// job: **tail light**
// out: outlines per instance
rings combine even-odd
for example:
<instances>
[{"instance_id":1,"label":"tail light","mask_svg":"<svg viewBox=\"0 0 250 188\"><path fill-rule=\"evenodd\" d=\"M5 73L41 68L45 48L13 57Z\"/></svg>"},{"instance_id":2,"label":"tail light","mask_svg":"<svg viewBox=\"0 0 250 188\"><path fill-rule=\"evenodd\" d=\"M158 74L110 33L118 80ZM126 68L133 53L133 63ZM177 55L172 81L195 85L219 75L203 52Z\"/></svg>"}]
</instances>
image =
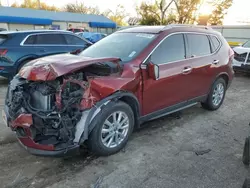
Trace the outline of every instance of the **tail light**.
<instances>
[{"instance_id":1,"label":"tail light","mask_svg":"<svg viewBox=\"0 0 250 188\"><path fill-rule=\"evenodd\" d=\"M5 54L9 51L6 49L0 49L0 56L2 56L7 55Z\"/></svg>"}]
</instances>

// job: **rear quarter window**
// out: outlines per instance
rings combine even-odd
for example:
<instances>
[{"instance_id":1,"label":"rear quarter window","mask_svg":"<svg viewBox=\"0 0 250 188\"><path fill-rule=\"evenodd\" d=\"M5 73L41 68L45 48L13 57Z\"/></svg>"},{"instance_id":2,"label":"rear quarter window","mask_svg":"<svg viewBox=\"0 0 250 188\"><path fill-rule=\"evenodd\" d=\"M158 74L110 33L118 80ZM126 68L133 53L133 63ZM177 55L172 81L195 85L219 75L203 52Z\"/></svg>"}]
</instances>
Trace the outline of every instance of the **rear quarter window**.
<instances>
[{"instance_id":1,"label":"rear quarter window","mask_svg":"<svg viewBox=\"0 0 250 188\"><path fill-rule=\"evenodd\" d=\"M31 35L33 36L30 36L25 40L24 45L33 45L35 43L36 35Z\"/></svg>"},{"instance_id":2,"label":"rear quarter window","mask_svg":"<svg viewBox=\"0 0 250 188\"><path fill-rule=\"evenodd\" d=\"M4 43L8 38L8 36L6 35L0 35L0 44Z\"/></svg>"},{"instance_id":3,"label":"rear quarter window","mask_svg":"<svg viewBox=\"0 0 250 188\"><path fill-rule=\"evenodd\" d=\"M64 36L68 45L87 45L87 42L82 39L78 37L73 35L65 34Z\"/></svg>"},{"instance_id":4,"label":"rear quarter window","mask_svg":"<svg viewBox=\"0 0 250 188\"><path fill-rule=\"evenodd\" d=\"M218 38L214 36L210 36L211 40L211 44L212 42L211 46L212 52L213 52L217 51L220 46L220 42Z\"/></svg>"}]
</instances>

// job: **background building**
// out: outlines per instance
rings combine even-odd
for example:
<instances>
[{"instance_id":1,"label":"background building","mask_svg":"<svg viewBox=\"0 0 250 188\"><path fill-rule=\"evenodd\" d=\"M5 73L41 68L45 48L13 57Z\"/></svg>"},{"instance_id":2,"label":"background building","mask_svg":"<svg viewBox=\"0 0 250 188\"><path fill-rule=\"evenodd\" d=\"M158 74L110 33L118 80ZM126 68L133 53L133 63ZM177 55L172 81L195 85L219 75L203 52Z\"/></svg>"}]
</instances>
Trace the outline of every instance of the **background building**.
<instances>
[{"instance_id":1,"label":"background building","mask_svg":"<svg viewBox=\"0 0 250 188\"><path fill-rule=\"evenodd\" d=\"M90 31L99 32L110 34L116 30L116 23L112 21L106 17L101 15L97 15L83 14L64 12L57 12L41 10L28 9L24 8L0 7L0 27L9 30L22 30L45 29L58 29L65 30L69 28L70 25L73 28L84 28Z\"/></svg>"}]
</instances>

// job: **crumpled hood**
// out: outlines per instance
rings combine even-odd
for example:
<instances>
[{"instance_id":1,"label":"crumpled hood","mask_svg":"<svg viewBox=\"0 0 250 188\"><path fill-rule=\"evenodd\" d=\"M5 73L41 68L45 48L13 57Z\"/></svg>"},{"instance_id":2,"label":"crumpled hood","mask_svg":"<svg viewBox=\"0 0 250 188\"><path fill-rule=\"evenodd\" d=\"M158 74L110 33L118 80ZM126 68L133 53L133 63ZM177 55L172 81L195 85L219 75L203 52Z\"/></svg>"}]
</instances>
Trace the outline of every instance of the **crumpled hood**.
<instances>
[{"instance_id":1,"label":"crumpled hood","mask_svg":"<svg viewBox=\"0 0 250 188\"><path fill-rule=\"evenodd\" d=\"M238 54L249 53L250 52L250 48L240 47L236 47L232 49Z\"/></svg>"},{"instance_id":2,"label":"crumpled hood","mask_svg":"<svg viewBox=\"0 0 250 188\"><path fill-rule=\"evenodd\" d=\"M69 54L59 54L61 55L57 55L49 56L31 61L22 68L19 73L20 76L28 80L35 81L42 81L55 80L56 78L61 76L81 69L88 66L96 63L109 62L117 63L122 60L119 60L121 59L115 57L95 58L86 57Z\"/></svg>"}]
</instances>

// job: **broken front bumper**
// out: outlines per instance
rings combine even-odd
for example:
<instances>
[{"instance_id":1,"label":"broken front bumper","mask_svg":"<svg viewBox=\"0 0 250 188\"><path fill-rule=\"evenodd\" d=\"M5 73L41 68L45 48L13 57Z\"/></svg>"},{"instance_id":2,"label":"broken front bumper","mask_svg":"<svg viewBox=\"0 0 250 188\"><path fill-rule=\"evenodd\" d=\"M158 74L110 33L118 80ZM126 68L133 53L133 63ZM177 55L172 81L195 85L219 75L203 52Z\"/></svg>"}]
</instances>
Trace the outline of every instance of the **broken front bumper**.
<instances>
[{"instance_id":1,"label":"broken front bumper","mask_svg":"<svg viewBox=\"0 0 250 188\"><path fill-rule=\"evenodd\" d=\"M54 150L45 150L37 149L30 147L25 146L21 140L22 139L18 139L19 143L30 153L34 155L40 156L55 157L62 157L73 156L79 154L79 145L72 146L67 148L68 149Z\"/></svg>"},{"instance_id":2,"label":"broken front bumper","mask_svg":"<svg viewBox=\"0 0 250 188\"><path fill-rule=\"evenodd\" d=\"M71 145L65 148L57 148L53 146L55 145L47 145L39 144L34 141L32 137L32 125L33 123L31 114L21 114L13 121L10 120L10 117L8 113L8 109L5 105L4 114L7 126L11 128L12 131L15 131L18 140L21 145L30 153L34 155L43 156L54 156L52 157L72 156L78 154L79 152L80 145L78 144Z\"/></svg>"}]
</instances>

